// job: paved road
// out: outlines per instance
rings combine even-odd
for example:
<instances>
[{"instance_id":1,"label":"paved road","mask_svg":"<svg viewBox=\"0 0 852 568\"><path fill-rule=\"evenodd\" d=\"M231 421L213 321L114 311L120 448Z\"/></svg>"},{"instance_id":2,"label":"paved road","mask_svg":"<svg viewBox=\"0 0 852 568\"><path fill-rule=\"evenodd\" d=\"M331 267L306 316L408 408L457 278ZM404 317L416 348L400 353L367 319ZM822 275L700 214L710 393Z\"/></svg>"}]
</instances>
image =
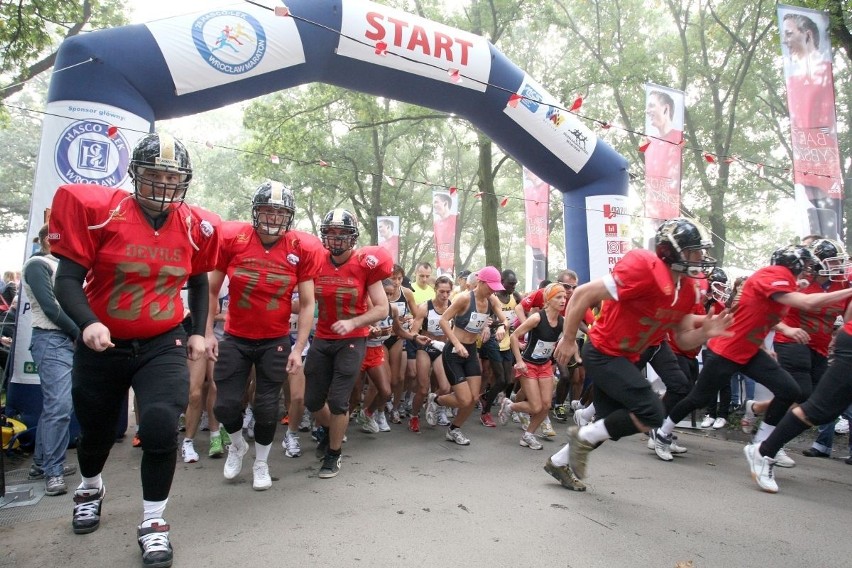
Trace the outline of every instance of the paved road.
<instances>
[{"instance_id":1,"label":"paved road","mask_svg":"<svg viewBox=\"0 0 852 568\"><path fill-rule=\"evenodd\" d=\"M639 436L602 446L591 455L587 493L566 491L541 470L544 460L558 445L548 442L542 452L519 447L519 429L509 426L490 431L475 423L466 429L473 445L464 448L445 441L441 429L428 429L416 436L397 426L392 433L369 435L350 429L341 474L333 480L317 479L318 464L307 434L301 435L306 454L297 459L285 458L277 440L270 464L275 485L267 492L252 491L250 457L236 483L222 479L222 461L203 458L198 464L179 464L167 512L176 553L175 566L193 567L290 566L550 566L570 568L671 567L691 560L695 568L771 566L846 566L852 553L848 529L852 520L852 468L839 460L809 459L791 451L799 466L778 472L779 495L761 493L748 475L741 443L685 432L679 437L690 453L670 464L658 460ZM138 477L140 452L127 443L116 445L104 475L107 488L101 527L93 534L78 537L70 531L71 497L44 497L65 500L67 511L63 516L0 529L2 545L1 567L90 567L142 566L134 532L142 508Z\"/></svg>"}]
</instances>

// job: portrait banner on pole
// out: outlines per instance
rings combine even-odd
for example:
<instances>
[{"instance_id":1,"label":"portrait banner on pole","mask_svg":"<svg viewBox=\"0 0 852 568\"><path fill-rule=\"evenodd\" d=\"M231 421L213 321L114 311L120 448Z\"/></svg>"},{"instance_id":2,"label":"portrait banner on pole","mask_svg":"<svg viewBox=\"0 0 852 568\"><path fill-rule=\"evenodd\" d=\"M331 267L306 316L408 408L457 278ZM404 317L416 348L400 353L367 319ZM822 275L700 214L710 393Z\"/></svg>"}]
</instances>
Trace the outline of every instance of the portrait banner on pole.
<instances>
[{"instance_id":1,"label":"portrait banner on pole","mask_svg":"<svg viewBox=\"0 0 852 568\"><path fill-rule=\"evenodd\" d=\"M457 194L439 190L433 190L433 225L436 254L436 263L437 275L453 273L458 205Z\"/></svg>"},{"instance_id":2,"label":"portrait banner on pole","mask_svg":"<svg viewBox=\"0 0 852 568\"><path fill-rule=\"evenodd\" d=\"M654 230L663 220L679 216L681 188L682 149L684 122L684 92L653 84L645 84L646 110L645 131L648 135L648 145L644 152L645 168L645 198L644 209L646 233Z\"/></svg>"},{"instance_id":3,"label":"portrait banner on pole","mask_svg":"<svg viewBox=\"0 0 852 568\"><path fill-rule=\"evenodd\" d=\"M627 196L617 195L586 196L586 208L590 266L590 281L610 273L615 265L626 253L630 248L630 240L629 235L630 219Z\"/></svg>"},{"instance_id":4,"label":"portrait banner on pole","mask_svg":"<svg viewBox=\"0 0 852 568\"><path fill-rule=\"evenodd\" d=\"M378 216L377 221L378 245L388 251L392 258L395 264L399 264L400 234L400 220L399 216Z\"/></svg>"},{"instance_id":5,"label":"portrait banner on pole","mask_svg":"<svg viewBox=\"0 0 852 568\"><path fill-rule=\"evenodd\" d=\"M541 281L547 278L548 236L548 221L550 186L527 169L523 168L526 223L526 290L536 290Z\"/></svg>"},{"instance_id":6,"label":"portrait banner on pole","mask_svg":"<svg viewBox=\"0 0 852 568\"><path fill-rule=\"evenodd\" d=\"M828 25L830 16L825 12L781 5L777 9L781 38L793 154L793 176L796 205L801 212L801 230L803 234L816 234L835 239L842 238L842 207L843 191L837 133L832 58Z\"/></svg>"}]
</instances>

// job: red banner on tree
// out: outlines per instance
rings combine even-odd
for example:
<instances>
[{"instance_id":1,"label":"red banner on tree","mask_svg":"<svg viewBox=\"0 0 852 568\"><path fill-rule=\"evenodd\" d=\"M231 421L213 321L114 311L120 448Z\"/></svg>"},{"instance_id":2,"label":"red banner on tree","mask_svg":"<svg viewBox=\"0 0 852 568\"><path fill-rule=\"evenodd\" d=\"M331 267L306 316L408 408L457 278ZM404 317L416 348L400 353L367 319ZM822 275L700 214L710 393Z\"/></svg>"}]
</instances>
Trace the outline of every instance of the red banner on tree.
<instances>
[{"instance_id":1,"label":"red banner on tree","mask_svg":"<svg viewBox=\"0 0 852 568\"><path fill-rule=\"evenodd\" d=\"M778 12L792 139L795 196L797 205L802 212L802 233L817 234L830 238L842 238L842 204L843 192L837 134L832 59L828 26L829 18L827 13L803 8L779 5Z\"/></svg>"},{"instance_id":2,"label":"red banner on tree","mask_svg":"<svg viewBox=\"0 0 852 568\"><path fill-rule=\"evenodd\" d=\"M646 112L645 131L648 136L648 144L644 151L645 169L645 215L648 224L655 229L661 221L678 216L680 207L682 154L684 115L684 92L652 84L646 84Z\"/></svg>"},{"instance_id":3,"label":"red banner on tree","mask_svg":"<svg viewBox=\"0 0 852 568\"><path fill-rule=\"evenodd\" d=\"M524 167L523 171L524 181L524 192L526 219L526 290L533 290L537 289L541 281L547 277L548 238L548 221L550 186Z\"/></svg>"},{"instance_id":4,"label":"red banner on tree","mask_svg":"<svg viewBox=\"0 0 852 568\"><path fill-rule=\"evenodd\" d=\"M446 191L433 190L433 225L436 254L436 266L438 275L453 272L458 205L457 200L457 194L452 194Z\"/></svg>"}]
</instances>

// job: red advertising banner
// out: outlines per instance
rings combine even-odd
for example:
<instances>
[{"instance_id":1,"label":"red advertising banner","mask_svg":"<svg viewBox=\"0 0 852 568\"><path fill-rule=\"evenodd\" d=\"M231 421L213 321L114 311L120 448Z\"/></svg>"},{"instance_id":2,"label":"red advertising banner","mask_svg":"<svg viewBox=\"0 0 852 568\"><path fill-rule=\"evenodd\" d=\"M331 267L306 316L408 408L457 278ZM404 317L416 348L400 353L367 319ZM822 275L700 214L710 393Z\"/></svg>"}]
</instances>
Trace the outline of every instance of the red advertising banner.
<instances>
[{"instance_id":1,"label":"red advertising banner","mask_svg":"<svg viewBox=\"0 0 852 568\"><path fill-rule=\"evenodd\" d=\"M797 206L802 212L803 232L836 239L842 237L842 204L843 192L837 134L832 58L828 26L828 13L796 7L778 5L778 16L783 54L793 154L793 179Z\"/></svg>"},{"instance_id":2,"label":"red advertising banner","mask_svg":"<svg viewBox=\"0 0 852 568\"><path fill-rule=\"evenodd\" d=\"M378 216L377 221L378 245L388 251L393 259L394 263L399 264L400 234L400 224L398 216Z\"/></svg>"},{"instance_id":3,"label":"red advertising banner","mask_svg":"<svg viewBox=\"0 0 852 568\"><path fill-rule=\"evenodd\" d=\"M445 191L433 190L433 225L436 254L436 268L437 275L452 273L454 266L454 254L458 208L457 195Z\"/></svg>"},{"instance_id":4,"label":"red advertising banner","mask_svg":"<svg viewBox=\"0 0 852 568\"><path fill-rule=\"evenodd\" d=\"M648 224L656 228L662 220L678 216L680 207L682 154L684 115L684 92L652 84L646 84L646 112L645 131L648 136L648 145L644 152L645 170L645 194L644 213Z\"/></svg>"},{"instance_id":5,"label":"red advertising banner","mask_svg":"<svg viewBox=\"0 0 852 568\"><path fill-rule=\"evenodd\" d=\"M524 192L526 220L526 290L536 290L541 281L547 278L548 236L549 238L548 221L550 186L541 180L525 167L523 171L524 181Z\"/></svg>"}]
</instances>

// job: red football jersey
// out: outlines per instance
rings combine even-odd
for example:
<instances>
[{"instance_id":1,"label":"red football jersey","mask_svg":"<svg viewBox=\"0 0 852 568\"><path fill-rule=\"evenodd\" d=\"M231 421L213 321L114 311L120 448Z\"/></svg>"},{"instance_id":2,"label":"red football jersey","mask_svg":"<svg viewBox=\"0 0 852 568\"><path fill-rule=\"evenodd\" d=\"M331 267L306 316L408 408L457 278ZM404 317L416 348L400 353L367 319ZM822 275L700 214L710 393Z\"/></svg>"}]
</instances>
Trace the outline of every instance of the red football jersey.
<instances>
[{"instance_id":1,"label":"red football jersey","mask_svg":"<svg viewBox=\"0 0 852 568\"><path fill-rule=\"evenodd\" d=\"M810 335L809 347L824 356L828 356L828 347L831 341L835 322L838 316L842 316L849 302L848 300L812 312L802 311L798 309L791 308L784 317L782 322L794 328L801 328ZM845 289L850 285L846 282L837 282L829 281L825 287L818 283L812 281L809 286L801 290L802 293L809 294L839 291ZM779 332L775 336L774 341L778 343L796 343L796 341Z\"/></svg>"},{"instance_id":2,"label":"red football jersey","mask_svg":"<svg viewBox=\"0 0 852 568\"><path fill-rule=\"evenodd\" d=\"M663 341L670 330L678 325L687 314L692 314L696 304L700 302L700 290L695 279L681 276L679 290L675 285L669 267L652 252L642 249L632 249L614 267L611 275L616 285L618 300L608 300L604 302L600 315L590 330L590 338L595 348L608 355L625 357L635 363L647 347L658 344Z\"/></svg>"},{"instance_id":3,"label":"red football jersey","mask_svg":"<svg viewBox=\"0 0 852 568\"><path fill-rule=\"evenodd\" d=\"M126 191L86 184L60 186L52 203L50 222L50 239L52 251L89 269L85 291L92 309L100 321L109 328L112 337L120 339L143 339L161 334L180 324L184 317L184 308L180 293L190 275L209 272L215 265L219 246L218 233L219 217L202 209L183 204L172 211L163 226L157 230L153 229L133 196Z\"/></svg>"},{"instance_id":4,"label":"red football jersey","mask_svg":"<svg viewBox=\"0 0 852 568\"><path fill-rule=\"evenodd\" d=\"M298 231L289 231L269 248L264 247L252 225L245 222L225 222L221 229L221 248L216 268L229 277L229 305L224 328L227 333L243 338L254 339L266 339L280 337L290 333L290 318L292 310L292 293L299 283L313 278L324 259L322 244L316 236Z\"/></svg>"},{"instance_id":5,"label":"red football jersey","mask_svg":"<svg viewBox=\"0 0 852 568\"><path fill-rule=\"evenodd\" d=\"M794 292L798 290L797 280L787 267L774 265L762 268L747 279L743 287L739 303L733 313L734 320L728 331L733 332L733 337L715 337L708 342L708 346L713 352L742 365L750 360L760 349L769 331L780 321L789 308L771 299L772 294Z\"/></svg>"},{"instance_id":6,"label":"red football jersey","mask_svg":"<svg viewBox=\"0 0 852 568\"><path fill-rule=\"evenodd\" d=\"M369 335L369 326L357 328L347 335L340 335L332 331L331 327L334 322L354 317L367 312L367 288L372 284L390 277L393 265L393 261L387 251L377 245L355 249L349 259L339 267L332 264L330 252L326 251L315 280L317 302L319 306L319 317L315 337L326 339L337 339L357 337L365 337Z\"/></svg>"}]
</instances>

